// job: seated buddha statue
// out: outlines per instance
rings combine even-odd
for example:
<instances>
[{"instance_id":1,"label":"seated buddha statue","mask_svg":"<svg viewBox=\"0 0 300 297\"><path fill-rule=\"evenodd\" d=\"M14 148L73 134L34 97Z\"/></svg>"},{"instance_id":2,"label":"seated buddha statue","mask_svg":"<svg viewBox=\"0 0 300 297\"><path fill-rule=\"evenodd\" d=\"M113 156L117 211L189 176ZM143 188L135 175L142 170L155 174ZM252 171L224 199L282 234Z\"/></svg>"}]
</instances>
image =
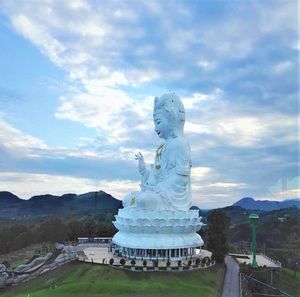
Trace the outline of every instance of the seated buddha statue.
<instances>
[{"instance_id":1,"label":"seated buddha statue","mask_svg":"<svg viewBox=\"0 0 300 297\"><path fill-rule=\"evenodd\" d=\"M184 135L185 112L184 107L179 97L173 93L169 93L159 97L155 97L154 103L153 118L156 133L163 141L156 151L154 163L147 167L144 161L143 155L139 153L135 155L138 162L138 167L141 178L141 191L131 193L124 198L123 203L124 208L140 209L145 210L188 210L191 205L191 191L190 184L191 162L191 155L190 146Z\"/></svg>"}]
</instances>

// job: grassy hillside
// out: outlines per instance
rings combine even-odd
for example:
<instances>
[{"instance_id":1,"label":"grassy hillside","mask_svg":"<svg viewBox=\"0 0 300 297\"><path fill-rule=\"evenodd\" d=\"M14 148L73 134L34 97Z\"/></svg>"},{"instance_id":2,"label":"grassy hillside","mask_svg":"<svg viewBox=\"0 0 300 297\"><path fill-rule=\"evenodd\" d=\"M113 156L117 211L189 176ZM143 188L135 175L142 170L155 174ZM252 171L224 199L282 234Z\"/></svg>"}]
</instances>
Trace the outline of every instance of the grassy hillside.
<instances>
[{"instance_id":1,"label":"grassy hillside","mask_svg":"<svg viewBox=\"0 0 300 297\"><path fill-rule=\"evenodd\" d=\"M277 277L277 274L274 278L274 285L280 289L291 294L295 297L300 297L300 277L299 273L295 274L295 272L287 268L283 268L281 276Z\"/></svg>"},{"instance_id":2,"label":"grassy hillside","mask_svg":"<svg viewBox=\"0 0 300 297\"><path fill-rule=\"evenodd\" d=\"M300 274L287 268L282 268L282 271L273 271L272 275L272 279L273 283L271 284L271 270L267 268L262 268L254 270L250 269L249 271L249 267L243 265L241 268L241 271L265 283L273 286L295 297L300 297Z\"/></svg>"},{"instance_id":3,"label":"grassy hillside","mask_svg":"<svg viewBox=\"0 0 300 297\"><path fill-rule=\"evenodd\" d=\"M284 211L283 210L270 213L266 216L259 218L257 225L257 242L259 246L265 244L266 248L266 254L282 262L286 266L293 267L300 257L299 245L300 243L300 213L298 209L291 208ZM235 225L235 226L229 230L229 242L251 241L251 232L249 223ZM283 221L277 219L282 217Z\"/></svg>"},{"instance_id":4,"label":"grassy hillside","mask_svg":"<svg viewBox=\"0 0 300 297\"><path fill-rule=\"evenodd\" d=\"M127 271L94 264L84 263L72 263L29 282L17 287L11 288L4 292L0 291L1 297L46 297L50 296L61 297L74 297L78 296L91 297L112 297L125 296L136 297L140 296L147 297L182 297L180 296L189 297L195 296L200 297L217 297L222 283L224 270L222 266L216 266L210 269L187 272L147 272L147 273Z\"/></svg>"}]
</instances>

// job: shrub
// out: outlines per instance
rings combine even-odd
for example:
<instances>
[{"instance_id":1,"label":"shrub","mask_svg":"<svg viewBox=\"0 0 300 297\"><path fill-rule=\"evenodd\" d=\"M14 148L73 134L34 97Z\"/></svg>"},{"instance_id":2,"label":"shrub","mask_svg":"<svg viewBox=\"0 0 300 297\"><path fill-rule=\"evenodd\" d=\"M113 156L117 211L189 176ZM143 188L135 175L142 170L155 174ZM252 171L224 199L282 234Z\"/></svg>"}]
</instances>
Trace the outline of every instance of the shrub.
<instances>
[{"instance_id":1,"label":"shrub","mask_svg":"<svg viewBox=\"0 0 300 297\"><path fill-rule=\"evenodd\" d=\"M182 264L182 261L180 259L178 262L178 266L179 268Z\"/></svg>"},{"instance_id":2,"label":"shrub","mask_svg":"<svg viewBox=\"0 0 300 297\"><path fill-rule=\"evenodd\" d=\"M114 261L114 259L112 257L109 261L109 264L112 265L113 265Z\"/></svg>"},{"instance_id":3,"label":"shrub","mask_svg":"<svg viewBox=\"0 0 300 297\"><path fill-rule=\"evenodd\" d=\"M159 264L158 260L153 260L153 265L154 267L158 267L158 262Z\"/></svg>"},{"instance_id":4,"label":"shrub","mask_svg":"<svg viewBox=\"0 0 300 297\"><path fill-rule=\"evenodd\" d=\"M189 260L188 262L188 266L191 266L192 262L192 260Z\"/></svg>"},{"instance_id":5,"label":"shrub","mask_svg":"<svg viewBox=\"0 0 300 297\"><path fill-rule=\"evenodd\" d=\"M124 258L121 258L120 263L123 267L124 266L126 262Z\"/></svg>"},{"instance_id":6,"label":"shrub","mask_svg":"<svg viewBox=\"0 0 300 297\"><path fill-rule=\"evenodd\" d=\"M131 261L131 265L133 266L137 263L136 262L133 258Z\"/></svg>"},{"instance_id":7,"label":"shrub","mask_svg":"<svg viewBox=\"0 0 300 297\"><path fill-rule=\"evenodd\" d=\"M168 260L166 264L168 267L171 265L170 261Z\"/></svg>"},{"instance_id":8,"label":"shrub","mask_svg":"<svg viewBox=\"0 0 300 297\"><path fill-rule=\"evenodd\" d=\"M200 258L197 258L195 262L198 267L201 261Z\"/></svg>"},{"instance_id":9,"label":"shrub","mask_svg":"<svg viewBox=\"0 0 300 297\"><path fill-rule=\"evenodd\" d=\"M147 261L145 260L143 260L143 266L146 267L147 265Z\"/></svg>"},{"instance_id":10,"label":"shrub","mask_svg":"<svg viewBox=\"0 0 300 297\"><path fill-rule=\"evenodd\" d=\"M203 260L205 265L209 265L210 260L209 257L206 256L206 258L205 256Z\"/></svg>"}]
</instances>

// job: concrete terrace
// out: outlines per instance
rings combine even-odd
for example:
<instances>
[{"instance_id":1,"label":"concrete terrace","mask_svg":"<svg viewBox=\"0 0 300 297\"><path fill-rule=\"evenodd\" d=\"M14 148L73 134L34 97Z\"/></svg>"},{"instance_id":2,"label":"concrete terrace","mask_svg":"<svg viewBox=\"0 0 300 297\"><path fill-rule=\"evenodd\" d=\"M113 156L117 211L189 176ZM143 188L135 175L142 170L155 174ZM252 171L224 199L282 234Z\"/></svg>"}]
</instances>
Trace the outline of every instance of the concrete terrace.
<instances>
[{"instance_id":1,"label":"concrete terrace","mask_svg":"<svg viewBox=\"0 0 300 297\"><path fill-rule=\"evenodd\" d=\"M261 267L265 266L271 268L281 268L281 264L279 261L272 259L265 255L259 255L256 255L256 259L258 266L262 266ZM253 257L252 254L228 254L233 257L241 264L251 264L252 262Z\"/></svg>"}]
</instances>

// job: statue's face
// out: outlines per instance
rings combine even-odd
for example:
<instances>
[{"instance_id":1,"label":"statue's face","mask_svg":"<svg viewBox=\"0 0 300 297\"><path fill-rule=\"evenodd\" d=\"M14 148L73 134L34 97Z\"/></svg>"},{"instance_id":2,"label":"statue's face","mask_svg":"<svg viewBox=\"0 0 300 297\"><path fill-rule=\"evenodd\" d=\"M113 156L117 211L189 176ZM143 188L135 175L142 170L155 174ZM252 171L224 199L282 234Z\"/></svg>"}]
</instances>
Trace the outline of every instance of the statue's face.
<instances>
[{"instance_id":1,"label":"statue's face","mask_svg":"<svg viewBox=\"0 0 300 297\"><path fill-rule=\"evenodd\" d=\"M161 138L166 140L167 139L171 136L171 129L170 120L168 114L164 113L159 113L155 115L154 114L154 119L155 131L158 135Z\"/></svg>"}]
</instances>

